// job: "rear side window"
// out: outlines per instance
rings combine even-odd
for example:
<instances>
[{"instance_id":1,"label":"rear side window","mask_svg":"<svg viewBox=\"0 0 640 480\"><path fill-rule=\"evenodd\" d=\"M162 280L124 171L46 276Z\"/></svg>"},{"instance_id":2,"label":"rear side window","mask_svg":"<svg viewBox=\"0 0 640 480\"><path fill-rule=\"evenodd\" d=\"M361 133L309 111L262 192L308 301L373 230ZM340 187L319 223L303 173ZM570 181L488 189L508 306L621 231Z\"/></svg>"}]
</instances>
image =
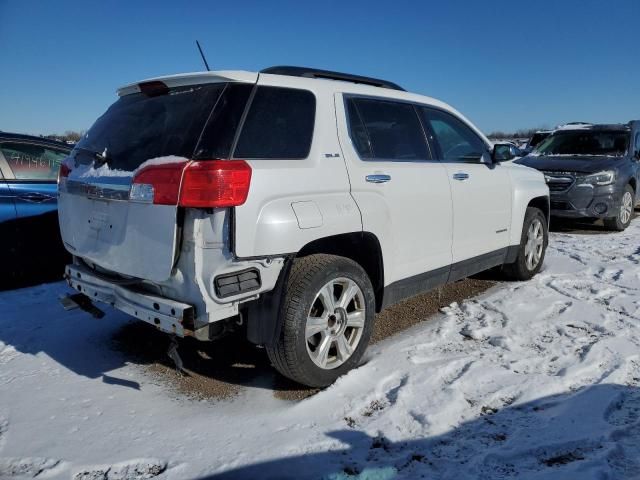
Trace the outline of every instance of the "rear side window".
<instances>
[{"instance_id":1,"label":"rear side window","mask_svg":"<svg viewBox=\"0 0 640 480\"><path fill-rule=\"evenodd\" d=\"M363 159L369 158L402 161L429 160L430 157L424 133L414 106L410 104L384 100L361 98L348 99L347 107L349 115L350 131L354 145Z\"/></svg>"},{"instance_id":2,"label":"rear side window","mask_svg":"<svg viewBox=\"0 0 640 480\"><path fill-rule=\"evenodd\" d=\"M487 147L482 139L469 127L463 122L452 115L441 111L424 107L420 109L422 110L426 122L431 129L440 148L441 155L441 160L449 162L480 163L483 154Z\"/></svg>"},{"instance_id":3,"label":"rear side window","mask_svg":"<svg viewBox=\"0 0 640 480\"><path fill-rule=\"evenodd\" d=\"M137 93L123 96L112 105L94 124L77 145L74 154L77 162L91 164L98 153L113 170L133 171L144 162L150 159L172 155L190 158L194 153L197 142L213 107L226 86L225 82L215 84L193 85L168 89L160 94L151 94Z\"/></svg>"},{"instance_id":4,"label":"rear side window","mask_svg":"<svg viewBox=\"0 0 640 480\"><path fill-rule=\"evenodd\" d=\"M359 155L363 159L369 159L373 158L373 153L369 136L353 99L347 99L346 105L351 138L355 148Z\"/></svg>"},{"instance_id":5,"label":"rear side window","mask_svg":"<svg viewBox=\"0 0 640 480\"><path fill-rule=\"evenodd\" d=\"M38 180L42 181L51 180L56 180L60 164L68 154L68 152L34 144L20 143L4 143L0 144L0 149L16 179L23 180Z\"/></svg>"},{"instance_id":6,"label":"rear side window","mask_svg":"<svg viewBox=\"0 0 640 480\"><path fill-rule=\"evenodd\" d=\"M249 159L303 159L309 156L313 135L315 119L315 97L310 91L304 90L275 87L259 86L256 91L242 128L234 154L234 158Z\"/></svg>"},{"instance_id":7,"label":"rear side window","mask_svg":"<svg viewBox=\"0 0 640 480\"><path fill-rule=\"evenodd\" d=\"M194 156L195 159L224 159L229 158L234 139L249 97L254 84L229 84L220 97L210 115Z\"/></svg>"}]
</instances>

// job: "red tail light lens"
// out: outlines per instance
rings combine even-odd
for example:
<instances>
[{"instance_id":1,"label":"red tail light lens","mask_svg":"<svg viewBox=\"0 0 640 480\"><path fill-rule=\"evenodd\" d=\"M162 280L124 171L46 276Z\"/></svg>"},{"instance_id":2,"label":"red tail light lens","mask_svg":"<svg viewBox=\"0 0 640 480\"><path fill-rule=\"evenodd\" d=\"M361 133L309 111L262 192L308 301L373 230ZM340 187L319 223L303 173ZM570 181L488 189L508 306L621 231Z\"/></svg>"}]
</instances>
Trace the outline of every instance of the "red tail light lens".
<instances>
[{"instance_id":1,"label":"red tail light lens","mask_svg":"<svg viewBox=\"0 0 640 480\"><path fill-rule=\"evenodd\" d=\"M59 178L67 178L71 172L71 168L66 164L61 162L59 170Z\"/></svg>"},{"instance_id":2,"label":"red tail light lens","mask_svg":"<svg viewBox=\"0 0 640 480\"><path fill-rule=\"evenodd\" d=\"M241 160L209 160L186 163L176 163L157 165L151 165L143 169L135 175L130 192L130 200L163 205L176 205L195 208L218 208L242 205L246 200L249 190L251 175L251 168L247 163Z\"/></svg>"},{"instance_id":3,"label":"red tail light lens","mask_svg":"<svg viewBox=\"0 0 640 480\"><path fill-rule=\"evenodd\" d=\"M186 163L183 162L157 165L151 165L142 169L134 176L130 192L130 200L161 205L177 205L178 203L181 182Z\"/></svg>"},{"instance_id":4,"label":"red tail light lens","mask_svg":"<svg viewBox=\"0 0 640 480\"><path fill-rule=\"evenodd\" d=\"M180 193L179 205L186 207L216 208L236 206L242 205L246 201L249 191L251 176L251 167L243 160L212 160L211 161L191 162L185 170L182 187Z\"/></svg>"}]
</instances>

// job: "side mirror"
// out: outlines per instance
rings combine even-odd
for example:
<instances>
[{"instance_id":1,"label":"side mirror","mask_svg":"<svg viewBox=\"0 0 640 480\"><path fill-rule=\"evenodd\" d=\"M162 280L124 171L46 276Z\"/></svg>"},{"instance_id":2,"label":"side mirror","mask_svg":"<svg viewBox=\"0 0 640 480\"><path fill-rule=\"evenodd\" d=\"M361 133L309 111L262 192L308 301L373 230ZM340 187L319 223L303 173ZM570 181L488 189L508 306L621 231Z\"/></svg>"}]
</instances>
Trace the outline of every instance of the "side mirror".
<instances>
[{"instance_id":1,"label":"side mirror","mask_svg":"<svg viewBox=\"0 0 640 480\"><path fill-rule=\"evenodd\" d=\"M521 156L519 150L514 146L510 144L495 144L493 148L492 155L492 160L494 163L498 163L512 160L518 156Z\"/></svg>"}]
</instances>

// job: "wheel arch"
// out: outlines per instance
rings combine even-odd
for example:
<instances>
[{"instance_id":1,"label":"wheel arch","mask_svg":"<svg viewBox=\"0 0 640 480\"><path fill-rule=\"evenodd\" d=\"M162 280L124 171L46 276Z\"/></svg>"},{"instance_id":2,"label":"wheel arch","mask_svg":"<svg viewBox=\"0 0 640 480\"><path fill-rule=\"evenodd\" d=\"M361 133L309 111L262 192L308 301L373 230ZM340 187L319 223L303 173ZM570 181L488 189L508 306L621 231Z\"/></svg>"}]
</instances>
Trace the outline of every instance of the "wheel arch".
<instances>
[{"instance_id":1,"label":"wheel arch","mask_svg":"<svg viewBox=\"0 0 640 480\"><path fill-rule=\"evenodd\" d=\"M381 311L384 289L384 270L382 249L377 236L369 232L354 232L352 233L340 234L317 239L308 243L297 253L296 257L301 257L313 254L328 254L346 257L356 262L364 269L372 283L376 298L376 311Z\"/></svg>"},{"instance_id":2,"label":"wheel arch","mask_svg":"<svg viewBox=\"0 0 640 480\"><path fill-rule=\"evenodd\" d=\"M531 199L528 203L527 208L532 207L540 209L543 213L548 224L550 220L550 201L548 196L541 196Z\"/></svg>"},{"instance_id":3,"label":"wheel arch","mask_svg":"<svg viewBox=\"0 0 640 480\"><path fill-rule=\"evenodd\" d=\"M287 256L274 290L262 296L254 302L249 302L244 312L247 316L247 339L254 344L269 346L275 344L281 332L280 316L281 302L293 261L298 258L314 254L331 254L351 259L360 265L370 278L375 294L376 312L380 311L383 303L384 285L384 270L382 252L379 240L374 234L367 232L354 232L329 236L316 239L303 246L297 253Z\"/></svg>"},{"instance_id":4,"label":"wheel arch","mask_svg":"<svg viewBox=\"0 0 640 480\"><path fill-rule=\"evenodd\" d=\"M638 196L637 183L636 178L633 176L632 175L627 183L629 185L633 188L635 196L637 197Z\"/></svg>"}]
</instances>

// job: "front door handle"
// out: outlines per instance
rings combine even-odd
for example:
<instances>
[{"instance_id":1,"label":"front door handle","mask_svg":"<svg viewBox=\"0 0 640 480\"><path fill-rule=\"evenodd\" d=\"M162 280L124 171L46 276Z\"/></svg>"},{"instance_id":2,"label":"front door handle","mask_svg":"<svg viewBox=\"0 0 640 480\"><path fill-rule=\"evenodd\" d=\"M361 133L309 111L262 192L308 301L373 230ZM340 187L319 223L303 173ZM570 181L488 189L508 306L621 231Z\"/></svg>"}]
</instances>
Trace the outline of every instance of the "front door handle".
<instances>
[{"instance_id":1,"label":"front door handle","mask_svg":"<svg viewBox=\"0 0 640 480\"><path fill-rule=\"evenodd\" d=\"M29 202L34 203L40 203L55 199L54 196L41 193L37 192L29 192L24 194L18 195L18 199Z\"/></svg>"},{"instance_id":2,"label":"front door handle","mask_svg":"<svg viewBox=\"0 0 640 480\"><path fill-rule=\"evenodd\" d=\"M365 178L367 182L372 183L385 183L390 181L391 180L391 176L386 174L375 174L371 175L367 175Z\"/></svg>"},{"instance_id":3,"label":"front door handle","mask_svg":"<svg viewBox=\"0 0 640 480\"><path fill-rule=\"evenodd\" d=\"M463 181L469 179L469 174L463 172L460 172L453 174L453 179L460 181Z\"/></svg>"}]
</instances>

